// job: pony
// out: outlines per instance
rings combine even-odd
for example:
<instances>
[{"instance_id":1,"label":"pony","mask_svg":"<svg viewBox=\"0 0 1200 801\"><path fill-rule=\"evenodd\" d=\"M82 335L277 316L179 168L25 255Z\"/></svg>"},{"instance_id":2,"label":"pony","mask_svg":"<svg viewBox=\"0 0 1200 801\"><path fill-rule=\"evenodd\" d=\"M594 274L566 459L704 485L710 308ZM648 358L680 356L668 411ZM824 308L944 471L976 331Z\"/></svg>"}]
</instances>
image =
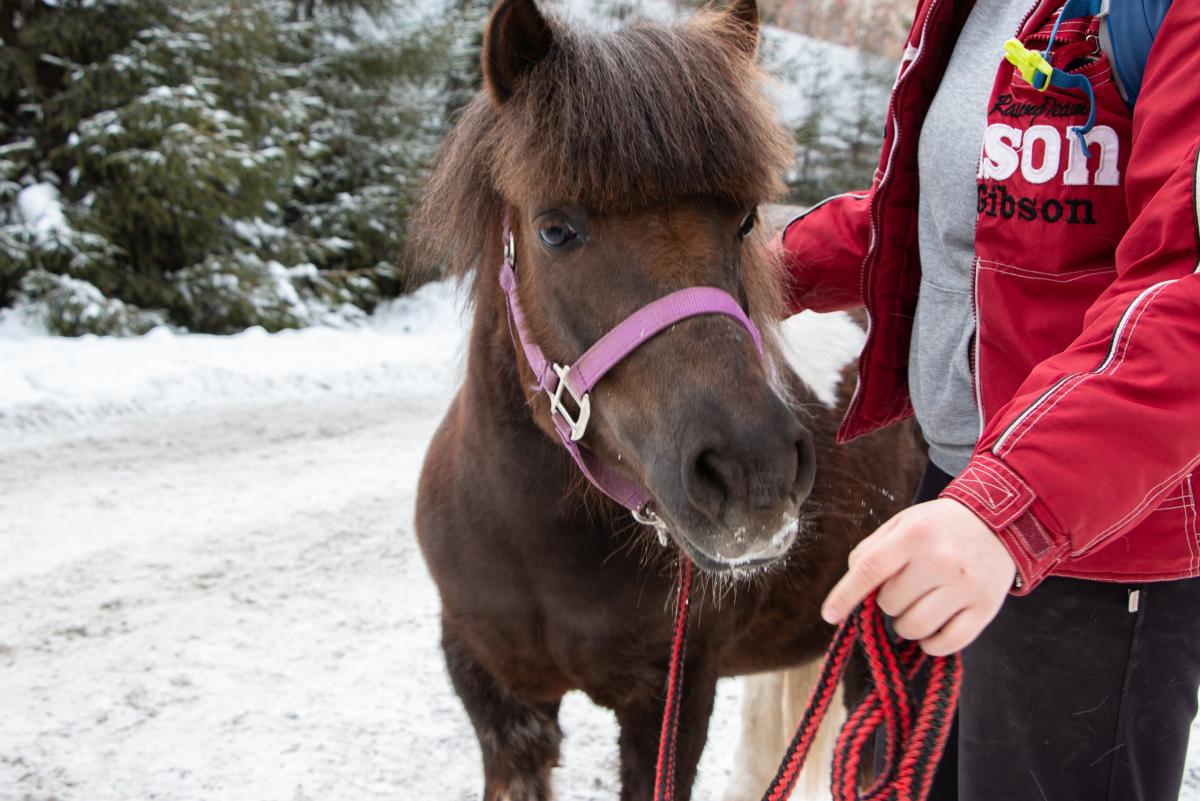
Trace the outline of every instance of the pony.
<instances>
[{"instance_id":1,"label":"pony","mask_svg":"<svg viewBox=\"0 0 1200 801\"><path fill-rule=\"evenodd\" d=\"M419 483L416 510L417 539L441 598L442 646L449 678L474 727L482 757L485 801L534 801L550 798L562 733L556 717L563 694L577 689L616 714L622 800L651 799L672 630L671 608L677 559L689 558L702 570L690 608L686 679L678 715L676 799L689 797L720 677L779 670L816 659L832 637L818 610L857 540L896 511L917 478L912 432L902 427L835 449L835 430L854 382L849 370L806 384L792 368L780 329L786 283L757 210L779 195L792 158L789 140L767 101L755 57L759 31L757 3L746 0L670 23L639 21L605 33L572 29L530 0L502 0L488 20L482 51L482 88L463 111L434 162L414 230L423 254L463 280L474 304L464 380L429 446ZM504 266L516 265L523 331L552 361L567 365L633 312L676 290L712 286L733 298L762 331L761 356L748 329L717 313L689 317L644 342L602 379L571 413L591 417L577 444L589 457L651 497L653 527L590 486L557 438L552 397L538 390L527 351L519 344L499 282ZM846 346L836 339L806 343L810 354ZM861 343L862 329L846 324L837 336Z\"/></svg>"}]
</instances>

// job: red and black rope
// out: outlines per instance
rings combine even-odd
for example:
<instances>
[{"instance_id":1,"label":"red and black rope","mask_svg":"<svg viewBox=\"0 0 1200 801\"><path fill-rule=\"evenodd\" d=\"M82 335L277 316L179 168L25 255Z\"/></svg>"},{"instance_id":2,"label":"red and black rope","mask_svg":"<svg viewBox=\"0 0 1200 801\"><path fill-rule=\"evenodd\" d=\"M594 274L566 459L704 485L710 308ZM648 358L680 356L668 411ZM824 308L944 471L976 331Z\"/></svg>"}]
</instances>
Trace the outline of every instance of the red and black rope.
<instances>
[{"instance_id":1,"label":"red and black rope","mask_svg":"<svg viewBox=\"0 0 1200 801\"><path fill-rule=\"evenodd\" d=\"M860 647L870 670L871 690L854 710L839 735L833 759L833 801L925 801L952 724L961 680L961 662L958 656L929 658L915 643L897 641L887 635L884 618L872 594L835 632L807 707L773 781L763 795L763 801L785 801L790 797L821 723L833 699L856 644ZM692 580L692 563L681 555L679 562L678 590L672 648L655 781L654 801L674 801L676 744L687 635L688 598ZM869 788L860 789L863 753L882 727L884 734L884 768Z\"/></svg>"},{"instance_id":2,"label":"red and black rope","mask_svg":"<svg viewBox=\"0 0 1200 801\"><path fill-rule=\"evenodd\" d=\"M915 643L900 643L887 636L883 616L872 596L838 629L804 717L776 777L762 798L766 801L783 801L790 796L817 730L848 663L855 641L860 645L870 670L872 689L850 716L839 736L833 760L833 798L837 801L925 801L951 726L961 678L961 664L958 657L928 658ZM873 784L864 791L860 789L862 756L882 726L885 732L884 768Z\"/></svg>"},{"instance_id":3,"label":"red and black rope","mask_svg":"<svg viewBox=\"0 0 1200 801\"><path fill-rule=\"evenodd\" d=\"M681 702L688 629L687 622L693 570L692 562L681 554L678 561L677 591L671 657L667 683L665 704L661 728L656 768L654 797L655 801L673 801L674 797L679 710Z\"/></svg>"}]
</instances>

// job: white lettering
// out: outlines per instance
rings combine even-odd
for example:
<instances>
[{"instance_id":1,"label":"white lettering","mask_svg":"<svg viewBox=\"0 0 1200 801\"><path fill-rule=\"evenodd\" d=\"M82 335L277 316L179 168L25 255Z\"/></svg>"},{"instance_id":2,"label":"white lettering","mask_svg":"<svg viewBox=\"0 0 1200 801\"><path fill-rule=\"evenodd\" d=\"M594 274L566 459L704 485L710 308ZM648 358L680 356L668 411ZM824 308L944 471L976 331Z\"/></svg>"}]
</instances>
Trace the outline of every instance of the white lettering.
<instances>
[{"instance_id":1,"label":"white lettering","mask_svg":"<svg viewBox=\"0 0 1200 801\"><path fill-rule=\"evenodd\" d=\"M993 123L986 129L984 144L984 156L982 164L982 177L998 180L1005 180L1012 176L1018 168L1020 161L1017 151L1021 144L1022 132L1018 129L1003 123Z\"/></svg>"},{"instance_id":2,"label":"white lettering","mask_svg":"<svg viewBox=\"0 0 1200 801\"><path fill-rule=\"evenodd\" d=\"M978 179L1008 180L1020 169L1023 179L1032 184L1038 185L1048 183L1060 170L1065 149L1067 165L1061 174L1064 185L1081 186L1091 183L1097 186L1119 186L1121 181L1119 166L1120 140L1115 130L1109 126L1096 126L1084 136L1089 155L1084 155L1077 137L1070 127L1064 130L1041 124L1022 130L1004 123L992 123L986 129L977 174ZM1094 175L1089 168L1091 159L1095 165Z\"/></svg>"},{"instance_id":3,"label":"white lettering","mask_svg":"<svg viewBox=\"0 0 1200 801\"><path fill-rule=\"evenodd\" d=\"M1021 169L1023 177L1032 184L1043 184L1049 181L1058 173L1061 153L1061 140L1059 130L1049 125L1035 125L1025 132L1021 149ZM1044 145L1041 164L1035 167L1033 163L1035 151L1034 145L1039 141Z\"/></svg>"},{"instance_id":4,"label":"white lettering","mask_svg":"<svg viewBox=\"0 0 1200 801\"><path fill-rule=\"evenodd\" d=\"M1095 127L1084 136L1090 156L1092 144L1099 146L1099 159L1093 183L1098 186L1116 186L1120 185L1119 160L1119 138L1113 128L1101 125ZM1084 155L1080 147L1077 135L1068 132L1068 165L1063 174L1063 182L1067 185L1087 185L1089 181L1088 160Z\"/></svg>"}]
</instances>

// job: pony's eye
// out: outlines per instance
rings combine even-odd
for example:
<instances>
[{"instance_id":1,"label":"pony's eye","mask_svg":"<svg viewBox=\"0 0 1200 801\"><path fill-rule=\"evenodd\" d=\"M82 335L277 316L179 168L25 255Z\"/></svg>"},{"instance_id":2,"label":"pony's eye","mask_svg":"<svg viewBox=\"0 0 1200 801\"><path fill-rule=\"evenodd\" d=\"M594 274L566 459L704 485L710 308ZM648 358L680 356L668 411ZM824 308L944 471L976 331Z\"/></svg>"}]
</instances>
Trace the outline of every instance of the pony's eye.
<instances>
[{"instance_id":1,"label":"pony's eye","mask_svg":"<svg viewBox=\"0 0 1200 801\"><path fill-rule=\"evenodd\" d=\"M540 226L538 232L541 240L548 248L557 249L564 247L576 239L578 235L575 229L563 220L550 220Z\"/></svg>"},{"instance_id":2,"label":"pony's eye","mask_svg":"<svg viewBox=\"0 0 1200 801\"><path fill-rule=\"evenodd\" d=\"M740 226L738 232L738 236L739 240L744 240L754 228L757 218L757 210L754 210L745 217Z\"/></svg>"}]
</instances>

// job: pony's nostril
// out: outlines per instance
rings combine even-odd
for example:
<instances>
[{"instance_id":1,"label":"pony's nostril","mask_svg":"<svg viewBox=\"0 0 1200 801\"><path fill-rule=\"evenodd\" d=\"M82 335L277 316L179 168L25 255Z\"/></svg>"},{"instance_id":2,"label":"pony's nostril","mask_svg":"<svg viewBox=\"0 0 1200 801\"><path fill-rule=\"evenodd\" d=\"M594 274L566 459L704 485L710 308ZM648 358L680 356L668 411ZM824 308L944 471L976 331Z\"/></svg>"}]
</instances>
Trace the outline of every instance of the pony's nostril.
<instances>
[{"instance_id":1,"label":"pony's nostril","mask_svg":"<svg viewBox=\"0 0 1200 801\"><path fill-rule=\"evenodd\" d=\"M782 512L795 512L794 506L806 500L814 483L816 460L811 436L803 427L787 432L787 437L746 435L717 444L710 442L694 451L694 456L683 461L682 477L685 496L693 508L711 522L728 527L771 525Z\"/></svg>"},{"instance_id":2,"label":"pony's nostril","mask_svg":"<svg viewBox=\"0 0 1200 801\"><path fill-rule=\"evenodd\" d=\"M685 490L692 504L705 515L715 520L720 518L729 496L735 476L735 467L712 449L707 449L700 452L692 462L685 476Z\"/></svg>"}]
</instances>

